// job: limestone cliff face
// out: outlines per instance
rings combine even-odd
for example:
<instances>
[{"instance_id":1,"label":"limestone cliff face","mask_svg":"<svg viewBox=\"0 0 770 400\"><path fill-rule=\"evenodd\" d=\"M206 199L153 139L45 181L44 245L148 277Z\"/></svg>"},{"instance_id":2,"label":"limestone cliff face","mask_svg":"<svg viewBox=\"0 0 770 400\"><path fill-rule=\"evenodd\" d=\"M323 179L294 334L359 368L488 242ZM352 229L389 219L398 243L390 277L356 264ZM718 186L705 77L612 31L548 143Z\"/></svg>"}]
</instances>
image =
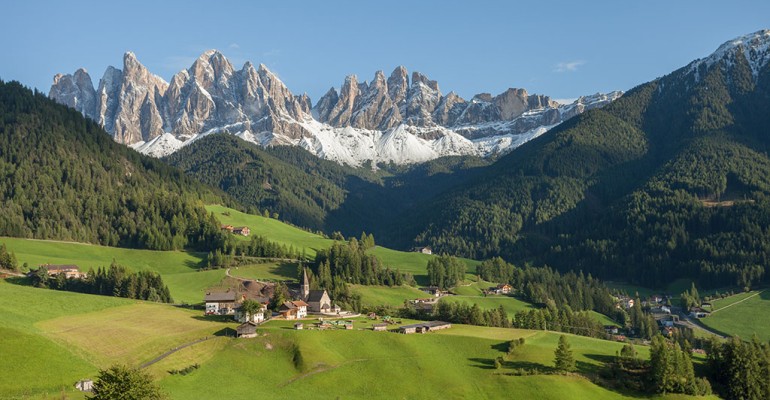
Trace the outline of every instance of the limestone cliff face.
<instances>
[{"instance_id":1,"label":"limestone cliff face","mask_svg":"<svg viewBox=\"0 0 770 400\"><path fill-rule=\"evenodd\" d=\"M219 51L211 50L202 54L189 69L178 72L169 83L150 73L130 51L124 55L122 70L108 67L96 91L87 72L81 68L72 75L56 75L48 97L74 108L98 122L120 143L131 144L150 141L167 131L181 140L208 130L236 124L267 128L278 126L297 138L307 133L298 125L284 121L276 122L268 119L287 117L299 122L308 117L311 111L310 99L306 95L296 96L271 72L262 64L258 69L248 62L238 71Z\"/></svg>"},{"instance_id":2,"label":"limestone cliff face","mask_svg":"<svg viewBox=\"0 0 770 400\"><path fill-rule=\"evenodd\" d=\"M467 101L454 92L443 94L438 83L419 72L410 73L401 65L388 75L378 70L371 81L360 81L356 75L347 76L339 89L331 88L314 106L306 94L294 95L280 79L265 66L246 62L239 71L220 51L210 50L200 55L189 68L178 72L167 82L152 73L130 52L124 54L122 69L108 67L95 90L88 72L81 68L70 75L56 74L49 96L58 102L70 106L96 121L119 142L154 156L166 155L206 134L217 132L229 132L261 145L291 145L300 146L322 157L353 165L362 165L365 161L405 163L419 162L447 155L472 155L485 156L508 151L563 121L586 110L608 104L622 93L599 94L581 98L569 105L558 104L547 96L529 94L526 90L511 88L498 95L480 93Z\"/></svg>"}]
</instances>

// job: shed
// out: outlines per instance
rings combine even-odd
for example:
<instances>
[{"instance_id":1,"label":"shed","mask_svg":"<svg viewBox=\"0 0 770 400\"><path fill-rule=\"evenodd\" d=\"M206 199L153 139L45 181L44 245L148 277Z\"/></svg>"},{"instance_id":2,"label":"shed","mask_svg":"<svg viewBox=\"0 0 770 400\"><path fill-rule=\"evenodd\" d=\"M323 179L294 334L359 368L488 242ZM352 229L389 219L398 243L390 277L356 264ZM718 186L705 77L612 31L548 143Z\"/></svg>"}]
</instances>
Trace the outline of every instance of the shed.
<instances>
[{"instance_id":1,"label":"shed","mask_svg":"<svg viewBox=\"0 0 770 400\"><path fill-rule=\"evenodd\" d=\"M425 333L433 331L451 328L451 324L447 322L441 321L429 321L425 322L415 324L406 325L399 327L399 333L407 334L418 333Z\"/></svg>"},{"instance_id":2,"label":"shed","mask_svg":"<svg viewBox=\"0 0 770 400\"><path fill-rule=\"evenodd\" d=\"M303 330L304 328L304 327L303 323L299 323L299 322L294 324L294 329L297 330Z\"/></svg>"},{"instance_id":3,"label":"shed","mask_svg":"<svg viewBox=\"0 0 770 400\"><path fill-rule=\"evenodd\" d=\"M237 336L239 338L251 338L256 337L256 332L257 324L249 321L240 325L236 328Z\"/></svg>"},{"instance_id":4,"label":"shed","mask_svg":"<svg viewBox=\"0 0 770 400\"><path fill-rule=\"evenodd\" d=\"M386 331L387 329L387 324L385 323L380 323L376 324L373 324L372 327L373 331Z\"/></svg>"}]
</instances>

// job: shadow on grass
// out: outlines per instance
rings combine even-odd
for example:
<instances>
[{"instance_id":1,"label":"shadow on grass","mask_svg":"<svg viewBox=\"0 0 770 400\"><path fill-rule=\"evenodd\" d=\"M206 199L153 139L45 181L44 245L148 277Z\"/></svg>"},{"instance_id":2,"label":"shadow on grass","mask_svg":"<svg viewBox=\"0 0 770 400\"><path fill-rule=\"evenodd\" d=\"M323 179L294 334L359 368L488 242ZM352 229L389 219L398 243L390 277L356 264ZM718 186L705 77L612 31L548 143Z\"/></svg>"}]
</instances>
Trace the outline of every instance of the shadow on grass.
<instances>
[{"instance_id":1,"label":"shadow on grass","mask_svg":"<svg viewBox=\"0 0 770 400\"><path fill-rule=\"evenodd\" d=\"M11 284L22 286L32 286L31 280L30 278L25 276L26 277L8 277L4 279L7 282Z\"/></svg>"},{"instance_id":2,"label":"shadow on grass","mask_svg":"<svg viewBox=\"0 0 770 400\"><path fill-rule=\"evenodd\" d=\"M468 360L472 362L471 366L473 366L482 369L495 369L494 364L494 359L478 358L469 358Z\"/></svg>"},{"instance_id":3,"label":"shadow on grass","mask_svg":"<svg viewBox=\"0 0 770 400\"><path fill-rule=\"evenodd\" d=\"M509 347L509 342L505 341L507 342L502 342L498 344L490 345L491 349L499 351L507 354Z\"/></svg>"},{"instance_id":4,"label":"shadow on grass","mask_svg":"<svg viewBox=\"0 0 770 400\"><path fill-rule=\"evenodd\" d=\"M201 321L220 323L233 323L238 322L234 320L233 315L197 315L190 317L192 318Z\"/></svg>"},{"instance_id":5,"label":"shadow on grass","mask_svg":"<svg viewBox=\"0 0 770 400\"><path fill-rule=\"evenodd\" d=\"M212 335L219 337L236 337L238 333L234 329L227 327L213 333L215 334Z\"/></svg>"},{"instance_id":6,"label":"shadow on grass","mask_svg":"<svg viewBox=\"0 0 770 400\"><path fill-rule=\"evenodd\" d=\"M207 254L200 252L186 251L185 253L192 257L200 259L198 260L200 261L186 260L184 263L185 266L191 269L195 270L199 270L206 267L207 261Z\"/></svg>"}]
</instances>

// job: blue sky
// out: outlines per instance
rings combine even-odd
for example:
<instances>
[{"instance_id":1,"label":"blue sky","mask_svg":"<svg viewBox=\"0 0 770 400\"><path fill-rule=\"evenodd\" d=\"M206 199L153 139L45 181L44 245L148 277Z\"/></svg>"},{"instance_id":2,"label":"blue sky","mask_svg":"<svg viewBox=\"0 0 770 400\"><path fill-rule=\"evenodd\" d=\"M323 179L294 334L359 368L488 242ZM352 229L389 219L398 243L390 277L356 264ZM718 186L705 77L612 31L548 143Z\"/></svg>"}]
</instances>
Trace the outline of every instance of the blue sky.
<instances>
[{"instance_id":1,"label":"blue sky","mask_svg":"<svg viewBox=\"0 0 770 400\"><path fill-rule=\"evenodd\" d=\"M625 90L665 74L715 50L722 43L737 36L770 27L770 1L647 0L643 1L416 1L223 1L29 1L2 4L4 20L0 27L0 79L17 80L48 93L55 72L72 73L78 66L87 68L96 86L108 64L121 68L123 52L131 50L146 67L166 80L191 64L205 49L218 48L239 68L247 60L268 65L295 93L307 92L315 102L330 86L339 86L347 74L357 74L361 80L371 80L376 70L392 71L399 64L437 80L444 93L453 90L467 99L480 92L499 93L510 87L524 87L530 92L565 98L617 89Z\"/></svg>"}]
</instances>

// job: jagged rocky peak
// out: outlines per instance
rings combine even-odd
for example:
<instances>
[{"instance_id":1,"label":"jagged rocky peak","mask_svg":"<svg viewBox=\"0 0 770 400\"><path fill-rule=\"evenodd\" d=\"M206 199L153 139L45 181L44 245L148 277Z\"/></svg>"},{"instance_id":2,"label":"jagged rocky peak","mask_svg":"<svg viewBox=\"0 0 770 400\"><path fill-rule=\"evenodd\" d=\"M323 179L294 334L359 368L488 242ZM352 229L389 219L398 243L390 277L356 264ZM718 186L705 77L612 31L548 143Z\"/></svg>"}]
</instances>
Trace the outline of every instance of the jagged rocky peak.
<instances>
[{"instance_id":1,"label":"jagged rocky peak","mask_svg":"<svg viewBox=\"0 0 770 400\"><path fill-rule=\"evenodd\" d=\"M484 92L467 101L452 91L443 96L438 82L419 72L410 73L400 65L389 74L377 70L370 81L360 81L356 75L348 75L339 88L331 88L314 106L307 94L296 95L272 72L263 64L244 63L240 71L219 51L209 50L202 53L190 67L175 74L168 83L153 74L130 51L124 55L122 70L108 66L96 91L85 69L70 75L56 75L49 95L57 101L71 106L99 122L119 142L131 145L139 151L156 156L167 155L205 135L218 132L229 132L261 145L291 145L300 146L321 157L352 165L360 165L366 161L406 163L423 161L446 155L488 155L507 151L542 133L569 117L589 108L605 104L615 98L583 98L568 106L558 105L546 96L529 94L525 89L510 89L495 96Z\"/></svg>"},{"instance_id":2,"label":"jagged rocky peak","mask_svg":"<svg viewBox=\"0 0 770 400\"><path fill-rule=\"evenodd\" d=\"M397 107L401 108L405 106L408 89L409 88L408 73L407 69L403 66L397 66L392 72L387 82L388 89L388 93L392 101Z\"/></svg>"},{"instance_id":3,"label":"jagged rocky peak","mask_svg":"<svg viewBox=\"0 0 770 400\"><path fill-rule=\"evenodd\" d=\"M80 68L73 74L56 74L54 77L54 83L49 92L49 97L60 103L75 109L90 118L95 119L96 113L96 93L90 76L85 69Z\"/></svg>"}]
</instances>

